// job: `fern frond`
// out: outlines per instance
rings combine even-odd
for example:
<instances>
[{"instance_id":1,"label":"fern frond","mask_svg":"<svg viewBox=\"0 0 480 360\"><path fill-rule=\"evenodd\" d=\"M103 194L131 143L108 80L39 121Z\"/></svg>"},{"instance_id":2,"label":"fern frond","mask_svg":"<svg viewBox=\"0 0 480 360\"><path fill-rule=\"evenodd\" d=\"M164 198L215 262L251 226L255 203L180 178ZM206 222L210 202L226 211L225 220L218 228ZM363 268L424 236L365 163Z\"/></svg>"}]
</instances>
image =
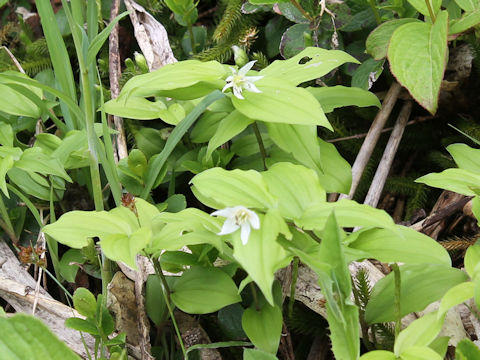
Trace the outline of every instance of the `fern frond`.
<instances>
[{"instance_id":1,"label":"fern frond","mask_svg":"<svg viewBox=\"0 0 480 360\"><path fill-rule=\"evenodd\" d=\"M256 60L255 67L256 69L261 70L265 68L269 65L269 62L266 56L261 52L254 52L251 57L252 60Z\"/></svg>"},{"instance_id":2,"label":"fern frond","mask_svg":"<svg viewBox=\"0 0 480 360\"><path fill-rule=\"evenodd\" d=\"M459 237L455 236L455 237L442 241L438 242L448 251L465 250L470 246L475 244L475 243L478 239L478 237Z\"/></svg>"},{"instance_id":3,"label":"fern frond","mask_svg":"<svg viewBox=\"0 0 480 360\"><path fill-rule=\"evenodd\" d=\"M363 268L356 273L354 280L354 285L357 291L357 294L360 307L364 311L370 299L372 291L372 286L368 277L368 271Z\"/></svg>"},{"instance_id":4,"label":"fern frond","mask_svg":"<svg viewBox=\"0 0 480 360\"><path fill-rule=\"evenodd\" d=\"M220 21L215 30L213 34L213 38L217 43L221 42L230 37L232 32L242 17L241 8L243 0L230 0L227 5Z\"/></svg>"},{"instance_id":5,"label":"fern frond","mask_svg":"<svg viewBox=\"0 0 480 360\"><path fill-rule=\"evenodd\" d=\"M328 325L324 318L319 315L306 307L302 304L295 302L292 315L291 317L286 317L285 320L287 326L290 331L294 332L301 335L313 337L318 335L322 335L326 334L326 330Z\"/></svg>"},{"instance_id":6,"label":"fern frond","mask_svg":"<svg viewBox=\"0 0 480 360\"><path fill-rule=\"evenodd\" d=\"M24 70L25 70L26 74L32 77L44 70L52 68L52 64L50 59L49 57L45 57L45 58L34 59L21 61L21 65Z\"/></svg>"}]
</instances>

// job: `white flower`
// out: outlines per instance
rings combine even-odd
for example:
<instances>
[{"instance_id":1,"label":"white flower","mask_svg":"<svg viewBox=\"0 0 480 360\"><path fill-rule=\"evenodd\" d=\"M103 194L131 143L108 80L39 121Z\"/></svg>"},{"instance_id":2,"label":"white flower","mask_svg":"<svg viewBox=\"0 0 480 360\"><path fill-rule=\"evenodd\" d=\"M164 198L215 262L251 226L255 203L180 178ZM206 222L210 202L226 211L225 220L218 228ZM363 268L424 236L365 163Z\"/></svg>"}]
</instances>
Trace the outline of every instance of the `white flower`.
<instances>
[{"instance_id":1,"label":"white flower","mask_svg":"<svg viewBox=\"0 0 480 360\"><path fill-rule=\"evenodd\" d=\"M249 62L245 65L237 72L237 70L231 67L232 75L226 78L227 83L222 90L222 92L229 88L233 88L233 95L239 99L245 99L242 95L243 88L252 92L261 93L261 91L252 83L263 78L263 76L245 76L247 72L251 69L256 61L257 60Z\"/></svg>"},{"instance_id":2,"label":"white flower","mask_svg":"<svg viewBox=\"0 0 480 360\"><path fill-rule=\"evenodd\" d=\"M255 212L248 209L242 206L237 206L232 208L227 208L213 212L211 215L214 216L221 216L226 218L226 219L221 230L217 235L224 235L232 233L241 228L241 236L242 244L245 245L247 244L252 226L255 230L260 228L260 221L258 216Z\"/></svg>"}]
</instances>

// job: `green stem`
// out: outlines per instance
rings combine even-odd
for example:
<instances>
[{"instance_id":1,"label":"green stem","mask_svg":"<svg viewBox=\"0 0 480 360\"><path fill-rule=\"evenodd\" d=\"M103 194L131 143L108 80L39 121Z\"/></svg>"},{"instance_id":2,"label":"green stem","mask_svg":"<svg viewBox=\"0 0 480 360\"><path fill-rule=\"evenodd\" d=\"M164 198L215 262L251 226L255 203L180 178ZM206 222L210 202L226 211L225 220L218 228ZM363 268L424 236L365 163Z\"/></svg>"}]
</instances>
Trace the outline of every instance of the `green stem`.
<instances>
[{"instance_id":1,"label":"green stem","mask_svg":"<svg viewBox=\"0 0 480 360\"><path fill-rule=\"evenodd\" d=\"M259 147L262 158L264 169L265 170L267 170L266 159L267 156L266 153L264 145L260 131L256 122L253 122L252 124L253 128Z\"/></svg>"},{"instance_id":2,"label":"green stem","mask_svg":"<svg viewBox=\"0 0 480 360\"><path fill-rule=\"evenodd\" d=\"M432 8L429 0L425 0L426 5L433 23L435 23L436 19L435 15Z\"/></svg>"},{"instance_id":3,"label":"green stem","mask_svg":"<svg viewBox=\"0 0 480 360\"><path fill-rule=\"evenodd\" d=\"M375 19L377 23L377 25L380 25L381 23L381 19L378 10L376 6L376 1L374 0L368 0L368 2L374 14ZM425 0L427 1L429 0Z\"/></svg>"},{"instance_id":4,"label":"green stem","mask_svg":"<svg viewBox=\"0 0 480 360\"><path fill-rule=\"evenodd\" d=\"M3 200L3 196L1 194L0 197L0 216L2 217L7 228L9 233L9 236L13 239L16 238L14 228L12 223L9 217L8 211ZM12 237L13 234L13 238Z\"/></svg>"},{"instance_id":5,"label":"green stem","mask_svg":"<svg viewBox=\"0 0 480 360\"><path fill-rule=\"evenodd\" d=\"M295 300L296 282L297 284L298 274L299 259L296 255L293 260L292 267L292 277L290 289L290 294L288 308L288 317L292 319L293 313L293 308Z\"/></svg>"},{"instance_id":6,"label":"green stem","mask_svg":"<svg viewBox=\"0 0 480 360\"><path fill-rule=\"evenodd\" d=\"M171 292L170 290L159 261L157 257L153 256L150 259L153 263L156 272L161 280L164 299L174 326L175 331L182 351L184 358L186 358L186 352L180 332L171 306L170 297Z\"/></svg>"},{"instance_id":7,"label":"green stem","mask_svg":"<svg viewBox=\"0 0 480 360\"><path fill-rule=\"evenodd\" d=\"M312 16L307 12L306 12L300 4L295 0L291 0L290 2L301 12L303 16L311 22L314 20Z\"/></svg>"},{"instance_id":8,"label":"green stem","mask_svg":"<svg viewBox=\"0 0 480 360\"><path fill-rule=\"evenodd\" d=\"M395 289L394 307L395 321L395 339L397 339L399 334L401 330L401 301L400 303L401 297L401 277L400 270L397 263L393 263L392 268L394 273Z\"/></svg>"},{"instance_id":9,"label":"green stem","mask_svg":"<svg viewBox=\"0 0 480 360\"><path fill-rule=\"evenodd\" d=\"M193 55L194 54L196 54L195 43L195 39L192 25L189 25L188 28L189 35L190 37L190 41Z\"/></svg>"},{"instance_id":10,"label":"green stem","mask_svg":"<svg viewBox=\"0 0 480 360\"><path fill-rule=\"evenodd\" d=\"M251 283L249 284L252 294L256 310L256 311L260 311L260 307L256 290L255 286L253 282L249 282Z\"/></svg>"}]
</instances>

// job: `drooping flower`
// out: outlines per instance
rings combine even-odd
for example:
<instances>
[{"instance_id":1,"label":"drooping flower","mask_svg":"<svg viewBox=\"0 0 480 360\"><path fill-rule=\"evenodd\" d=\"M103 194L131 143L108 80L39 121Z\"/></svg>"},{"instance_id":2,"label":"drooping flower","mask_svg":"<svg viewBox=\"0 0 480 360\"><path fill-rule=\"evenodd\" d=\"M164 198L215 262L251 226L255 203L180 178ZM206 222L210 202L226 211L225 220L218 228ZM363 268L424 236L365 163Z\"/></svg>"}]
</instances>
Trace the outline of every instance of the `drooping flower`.
<instances>
[{"instance_id":1,"label":"drooping flower","mask_svg":"<svg viewBox=\"0 0 480 360\"><path fill-rule=\"evenodd\" d=\"M246 63L239 71L231 67L232 75L226 78L227 83L222 90L224 93L228 88L232 88L234 96L240 99L245 99L242 95L243 88L250 92L262 93L253 83L263 78L263 76L245 76L247 72L251 69L256 61L257 60Z\"/></svg>"},{"instance_id":2,"label":"drooping flower","mask_svg":"<svg viewBox=\"0 0 480 360\"><path fill-rule=\"evenodd\" d=\"M241 239L243 245L247 244L251 230L251 226L255 229L260 229L260 221L258 215L253 211L248 209L243 206L237 206L235 207L222 209L216 211L211 214L213 216L221 216L226 218L222 228L218 235L224 235L232 233L241 228Z\"/></svg>"}]
</instances>

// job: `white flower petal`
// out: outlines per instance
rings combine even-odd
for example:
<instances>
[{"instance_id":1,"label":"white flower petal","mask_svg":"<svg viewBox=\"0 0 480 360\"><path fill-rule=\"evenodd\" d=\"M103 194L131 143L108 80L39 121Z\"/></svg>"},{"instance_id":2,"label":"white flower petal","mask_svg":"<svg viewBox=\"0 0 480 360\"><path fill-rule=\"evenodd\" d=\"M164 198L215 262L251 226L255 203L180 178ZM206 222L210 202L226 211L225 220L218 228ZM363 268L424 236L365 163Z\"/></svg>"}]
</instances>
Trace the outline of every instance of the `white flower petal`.
<instances>
[{"instance_id":1,"label":"white flower petal","mask_svg":"<svg viewBox=\"0 0 480 360\"><path fill-rule=\"evenodd\" d=\"M255 82L263 78L265 76L246 76L244 77L247 82Z\"/></svg>"},{"instance_id":2,"label":"white flower petal","mask_svg":"<svg viewBox=\"0 0 480 360\"><path fill-rule=\"evenodd\" d=\"M260 221L258 216L254 211L248 210L249 214L249 222L251 226L255 229L259 229L260 227Z\"/></svg>"},{"instance_id":3,"label":"white flower petal","mask_svg":"<svg viewBox=\"0 0 480 360\"><path fill-rule=\"evenodd\" d=\"M232 74L233 75L237 74L237 70L235 68L231 67L229 67L232 73ZM234 76L232 76L230 76L232 77Z\"/></svg>"},{"instance_id":4,"label":"white flower petal","mask_svg":"<svg viewBox=\"0 0 480 360\"><path fill-rule=\"evenodd\" d=\"M224 91L227 90L229 88L234 86L233 83L227 83L222 90L222 92L226 92Z\"/></svg>"},{"instance_id":5,"label":"white flower petal","mask_svg":"<svg viewBox=\"0 0 480 360\"><path fill-rule=\"evenodd\" d=\"M244 75L249 71L250 71L254 64L255 64L256 60L248 62L246 65L245 65L238 71L238 75Z\"/></svg>"},{"instance_id":6,"label":"white flower petal","mask_svg":"<svg viewBox=\"0 0 480 360\"><path fill-rule=\"evenodd\" d=\"M241 93L242 93L242 89L236 86L234 86L233 89L234 96L238 98L238 99L242 99L243 100L244 98Z\"/></svg>"},{"instance_id":7,"label":"white flower petal","mask_svg":"<svg viewBox=\"0 0 480 360\"><path fill-rule=\"evenodd\" d=\"M221 216L227 218L234 217L236 212L239 210L235 207L231 208L229 207L224 209L218 210L210 214L212 216Z\"/></svg>"},{"instance_id":8,"label":"white flower petal","mask_svg":"<svg viewBox=\"0 0 480 360\"><path fill-rule=\"evenodd\" d=\"M230 234L236 231L239 227L240 226L236 224L235 219L235 218L231 217L233 218L227 218L223 225L222 229L221 230L217 235L223 235Z\"/></svg>"},{"instance_id":9,"label":"white flower petal","mask_svg":"<svg viewBox=\"0 0 480 360\"><path fill-rule=\"evenodd\" d=\"M232 75L228 76L225 80L225 81L230 82L233 80L234 76Z\"/></svg>"},{"instance_id":10,"label":"white flower petal","mask_svg":"<svg viewBox=\"0 0 480 360\"><path fill-rule=\"evenodd\" d=\"M241 225L241 236L242 244L245 245L246 245L249 239L250 233L251 232L250 225L249 223L245 223Z\"/></svg>"},{"instance_id":11,"label":"white flower petal","mask_svg":"<svg viewBox=\"0 0 480 360\"><path fill-rule=\"evenodd\" d=\"M261 91L252 83L247 82L244 86L244 88L248 91L257 93L261 93Z\"/></svg>"}]
</instances>

